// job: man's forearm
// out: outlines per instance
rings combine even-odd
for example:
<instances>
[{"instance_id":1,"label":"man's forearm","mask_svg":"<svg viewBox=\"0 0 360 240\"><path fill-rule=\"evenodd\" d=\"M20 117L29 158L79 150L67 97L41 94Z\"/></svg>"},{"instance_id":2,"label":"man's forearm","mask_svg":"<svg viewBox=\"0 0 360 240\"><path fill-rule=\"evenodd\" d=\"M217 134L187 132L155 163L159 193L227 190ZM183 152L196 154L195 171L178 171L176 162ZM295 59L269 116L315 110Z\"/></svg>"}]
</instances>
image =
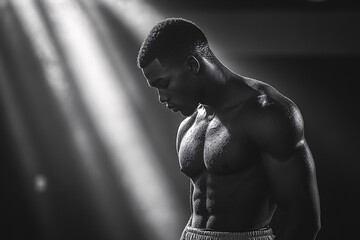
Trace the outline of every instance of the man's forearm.
<instances>
[{"instance_id":1,"label":"man's forearm","mask_svg":"<svg viewBox=\"0 0 360 240\"><path fill-rule=\"evenodd\" d=\"M278 233L277 234L277 239L280 240L315 240L316 236L320 229L320 222L315 219L310 219L295 217L287 216L284 220L284 222L280 232Z\"/></svg>"},{"instance_id":2,"label":"man's forearm","mask_svg":"<svg viewBox=\"0 0 360 240\"><path fill-rule=\"evenodd\" d=\"M277 239L280 240L315 240L318 230L310 229L307 227L301 227L301 225L298 227L287 227L277 235Z\"/></svg>"}]
</instances>

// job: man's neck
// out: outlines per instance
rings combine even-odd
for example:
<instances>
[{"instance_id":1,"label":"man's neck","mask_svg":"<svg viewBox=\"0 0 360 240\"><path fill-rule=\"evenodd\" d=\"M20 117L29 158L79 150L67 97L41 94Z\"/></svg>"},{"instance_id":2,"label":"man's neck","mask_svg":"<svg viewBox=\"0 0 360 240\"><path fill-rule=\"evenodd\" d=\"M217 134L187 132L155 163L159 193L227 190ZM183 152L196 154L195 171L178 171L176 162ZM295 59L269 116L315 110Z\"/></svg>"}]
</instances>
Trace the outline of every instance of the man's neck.
<instances>
[{"instance_id":1,"label":"man's neck","mask_svg":"<svg viewBox=\"0 0 360 240\"><path fill-rule=\"evenodd\" d=\"M248 98L251 93L251 89L244 80L244 78L234 73L219 61L215 64L209 64L205 65L206 69L206 74L203 82L204 90L202 98L202 104L214 109L215 111L232 107L244 101Z\"/></svg>"}]
</instances>

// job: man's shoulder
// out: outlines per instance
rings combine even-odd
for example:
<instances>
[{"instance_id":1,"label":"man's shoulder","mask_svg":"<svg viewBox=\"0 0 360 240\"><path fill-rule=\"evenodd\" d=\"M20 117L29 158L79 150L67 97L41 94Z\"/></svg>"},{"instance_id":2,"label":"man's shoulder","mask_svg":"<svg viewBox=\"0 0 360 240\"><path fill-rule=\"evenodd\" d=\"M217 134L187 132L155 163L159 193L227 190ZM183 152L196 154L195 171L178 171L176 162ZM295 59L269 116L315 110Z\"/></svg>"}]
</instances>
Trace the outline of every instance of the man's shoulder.
<instances>
[{"instance_id":1,"label":"man's shoulder","mask_svg":"<svg viewBox=\"0 0 360 240\"><path fill-rule=\"evenodd\" d=\"M281 121L281 120L285 121L297 119L298 121L301 116L300 111L296 104L291 100L282 94L273 87L265 83L261 83L257 90L257 95L247 102L246 106L246 110L248 117L252 118L255 123L259 123L266 124L264 121L271 119Z\"/></svg>"},{"instance_id":2,"label":"man's shoulder","mask_svg":"<svg viewBox=\"0 0 360 240\"><path fill-rule=\"evenodd\" d=\"M283 95L270 85L264 84L260 89L259 94L252 101L248 103L245 110L247 128L248 135L256 142L263 146L267 146L274 149L275 151L292 147L303 138L303 119L299 109L293 101Z\"/></svg>"}]
</instances>

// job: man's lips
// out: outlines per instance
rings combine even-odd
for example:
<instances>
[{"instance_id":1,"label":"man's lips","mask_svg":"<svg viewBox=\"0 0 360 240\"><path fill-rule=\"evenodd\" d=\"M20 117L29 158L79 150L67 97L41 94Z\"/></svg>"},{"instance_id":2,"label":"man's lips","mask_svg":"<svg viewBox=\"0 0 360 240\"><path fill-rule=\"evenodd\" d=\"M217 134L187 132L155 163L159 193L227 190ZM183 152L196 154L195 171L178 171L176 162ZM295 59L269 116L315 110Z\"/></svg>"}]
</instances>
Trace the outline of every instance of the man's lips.
<instances>
[{"instance_id":1,"label":"man's lips","mask_svg":"<svg viewBox=\"0 0 360 240\"><path fill-rule=\"evenodd\" d=\"M176 107L175 105L166 103L166 107L170 109L172 109Z\"/></svg>"},{"instance_id":2,"label":"man's lips","mask_svg":"<svg viewBox=\"0 0 360 240\"><path fill-rule=\"evenodd\" d=\"M178 107L176 105L168 104L165 106L175 112L176 111L178 111Z\"/></svg>"}]
</instances>

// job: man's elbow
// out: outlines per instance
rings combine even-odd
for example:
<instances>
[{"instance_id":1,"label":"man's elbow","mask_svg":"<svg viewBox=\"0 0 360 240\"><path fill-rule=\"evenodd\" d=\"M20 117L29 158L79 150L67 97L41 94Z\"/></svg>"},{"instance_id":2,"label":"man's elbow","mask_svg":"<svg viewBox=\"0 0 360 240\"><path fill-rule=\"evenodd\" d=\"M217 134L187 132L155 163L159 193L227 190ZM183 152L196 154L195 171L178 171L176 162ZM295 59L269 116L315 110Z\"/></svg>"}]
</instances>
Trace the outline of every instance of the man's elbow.
<instances>
[{"instance_id":1,"label":"man's elbow","mask_svg":"<svg viewBox=\"0 0 360 240\"><path fill-rule=\"evenodd\" d=\"M302 227L301 227L306 234L307 235L310 237L306 239L315 239L317 235L321 228L321 222L319 217L315 217L317 218L307 219L304 223L303 221Z\"/></svg>"},{"instance_id":2,"label":"man's elbow","mask_svg":"<svg viewBox=\"0 0 360 240\"><path fill-rule=\"evenodd\" d=\"M318 206L315 211L314 211L310 214L307 217L309 224L309 229L311 229L315 237L317 235L321 228L321 223L320 210L319 206Z\"/></svg>"},{"instance_id":3,"label":"man's elbow","mask_svg":"<svg viewBox=\"0 0 360 240\"><path fill-rule=\"evenodd\" d=\"M317 235L321 228L321 221L319 216L314 223L313 226L313 232L315 236Z\"/></svg>"},{"instance_id":4,"label":"man's elbow","mask_svg":"<svg viewBox=\"0 0 360 240\"><path fill-rule=\"evenodd\" d=\"M321 224L320 215L318 211L312 212L314 211L307 211L304 209L301 211L292 211L288 212L288 220L286 224L288 228L285 231L289 232L289 236L292 236L283 239L287 239L312 240L316 239L316 237L321 228Z\"/></svg>"}]
</instances>

